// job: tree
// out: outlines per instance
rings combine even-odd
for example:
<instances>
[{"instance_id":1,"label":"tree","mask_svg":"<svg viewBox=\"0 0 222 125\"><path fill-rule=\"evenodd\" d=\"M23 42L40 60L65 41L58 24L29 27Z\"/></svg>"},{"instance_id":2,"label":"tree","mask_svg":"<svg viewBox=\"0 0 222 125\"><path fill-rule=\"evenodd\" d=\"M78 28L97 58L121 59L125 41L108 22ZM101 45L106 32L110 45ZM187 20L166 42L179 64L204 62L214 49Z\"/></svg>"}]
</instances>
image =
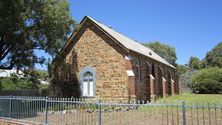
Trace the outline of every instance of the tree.
<instances>
[{"instance_id":1,"label":"tree","mask_svg":"<svg viewBox=\"0 0 222 125\"><path fill-rule=\"evenodd\" d=\"M177 67L177 68L179 75L186 73L189 69L186 65L182 65L178 64Z\"/></svg>"},{"instance_id":2,"label":"tree","mask_svg":"<svg viewBox=\"0 0 222 125\"><path fill-rule=\"evenodd\" d=\"M32 78L24 78L8 77L9 78L5 77L7 78L2 78L0 82L2 87L1 89L4 90L13 90L28 89L37 89L38 87L38 83L34 82Z\"/></svg>"},{"instance_id":3,"label":"tree","mask_svg":"<svg viewBox=\"0 0 222 125\"><path fill-rule=\"evenodd\" d=\"M147 43L143 43L143 45L151 49L163 58L173 65L176 66L176 62L177 58L175 50L175 48L165 44L163 44L157 41L153 42Z\"/></svg>"},{"instance_id":4,"label":"tree","mask_svg":"<svg viewBox=\"0 0 222 125\"><path fill-rule=\"evenodd\" d=\"M222 42L219 43L219 44L214 47L211 51L207 52L206 57L205 56L206 62L208 67L216 67L214 66L222 67Z\"/></svg>"},{"instance_id":5,"label":"tree","mask_svg":"<svg viewBox=\"0 0 222 125\"><path fill-rule=\"evenodd\" d=\"M201 64L202 64L200 59L196 57L192 57L192 55L189 60L189 64L188 65L191 69L196 70L202 69L201 68Z\"/></svg>"},{"instance_id":6,"label":"tree","mask_svg":"<svg viewBox=\"0 0 222 125\"><path fill-rule=\"evenodd\" d=\"M180 87L180 91L181 93L186 92L184 93L191 92L192 87L191 83L191 79L193 75L194 75L199 71L193 70L187 70L185 73L181 74L180 73L179 81Z\"/></svg>"},{"instance_id":7,"label":"tree","mask_svg":"<svg viewBox=\"0 0 222 125\"><path fill-rule=\"evenodd\" d=\"M222 91L222 69L217 67L212 67L214 68L209 68L203 69L199 71L195 74L192 76L191 81L191 88L194 93L210 94L213 93L221 93Z\"/></svg>"},{"instance_id":8,"label":"tree","mask_svg":"<svg viewBox=\"0 0 222 125\"><path fill-rule=\"evenodd\" d=\"M71 51L73 56L69 58L73 61L71 61L68 63L64 61L64 56L58 57L58 55L56 59L52 61L52 63L48 65L48 69L49 75L51 78L50 83L51 83L49 88L50 90L50 96L57 97L80 97L80 92L81 94L79 83L76 72L77 66L76 62L76 58L77 56L75 52L76 51Z\"/></svg>"},{"instance_id":9,"label":"tree","mask_svg":"<svg viewBox=\"0 0 222 125\"><path fill-rule=\"evenodd\" d=\"M75 26L75 22L70 15L68 2L65 0L30 0L26 1L22 0L2 0L0 3L0 65L0 69L9 69L15 67L15 66L19 68L26 67L34 67L34 64L38 63L43 64L47 60L43 57L37 56L35 51L42 50L49 54L53 57L57 54L59 50L64 44L67 39L70 32Z\"/></svg>"}]
</instances>

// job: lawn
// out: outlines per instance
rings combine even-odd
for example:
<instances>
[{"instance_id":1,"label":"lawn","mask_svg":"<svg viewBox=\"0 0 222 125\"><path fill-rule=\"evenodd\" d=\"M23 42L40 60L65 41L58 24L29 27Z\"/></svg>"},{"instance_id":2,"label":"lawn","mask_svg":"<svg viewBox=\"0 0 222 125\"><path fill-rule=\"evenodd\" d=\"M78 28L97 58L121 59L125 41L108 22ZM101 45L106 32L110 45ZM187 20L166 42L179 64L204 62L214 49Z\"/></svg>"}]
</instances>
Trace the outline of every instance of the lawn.
<instances>
[{"instance_id":1,"label":"lawn","mask_svg":"<svg viewBox=\"0 0 222 125\"><path fill-rule=\"evenodd\" d=\"M172 101L185 100L186 103L213 103L222 104L222 94L191 94L185 93L183 94L177 95L168 97L163 99L158 99L161 101Z\"/></svg>"},{"instance_id":2,"label":"lawn","mask_svg":"<svg viewBox=\"0 0 222 125\"><path fill-rule=\"evenodd\" d=\"M185 109L186 121L187 125L222 125L222 95L196 94L183 94L179 95L171 96L164 99L160 99L160 101L165 101L165 103L146 103L148 104L137 106L139 105L101 105L101 124L104 125L152 125L182 125L183 118L182 105L181 100L186 100ZM47 118L49 125L97 125L98 123L99 115L96 104L87 103L53 102L48 103L48 113ZM15 114L11 114L11 116L22 116L18 118L25 120L39 122L44 122L46 117L44 111L39 111L33 116L32 110L27 109L24 113L22 112L15 112ZM39 105L38 103L33 103L32 107L35 107ZM207 105L208 102L217 104ZM181 101L178 103L173 103L175 102L179 100ZM194 105L190 105L187 103L194 103ZM206 106L200 103L206 103ZM44 109L44 105L42 108Z\"/></svg>"}]
</instances>

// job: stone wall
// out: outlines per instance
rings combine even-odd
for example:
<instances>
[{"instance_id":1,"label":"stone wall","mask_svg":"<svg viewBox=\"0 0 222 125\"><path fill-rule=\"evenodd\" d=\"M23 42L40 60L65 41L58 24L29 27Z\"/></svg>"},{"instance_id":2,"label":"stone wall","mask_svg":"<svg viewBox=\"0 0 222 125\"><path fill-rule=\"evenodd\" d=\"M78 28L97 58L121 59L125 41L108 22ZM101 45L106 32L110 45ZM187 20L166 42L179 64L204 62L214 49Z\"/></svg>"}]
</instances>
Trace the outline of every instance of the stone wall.
<instances>
[{"instance_id":1,"label":"stone wall","mask_svg":"<svg viewBox=\"0 0 222 125\"><path fill-rule=\"evenodd\" d=\"M78 79L80 76L80 71L85 67L93 67L96 71L96 83L95 98L107 98L112 99L116 98L121 99L137 99L150 101L155 100L156 97L166 97L175 93L178 94L179 92L178 80L176 75L176 71L175 69L146 56L137 53L126 49L120 44L110 37L89 21L84 23L80 30L73 39L71 44L65 49L66 54L65 61L70 67L74 73L69 74L74 74ZM124 57L129 56L139 59L140 65L140 81L136 81L134 76L128 76L126 70L133 70L135 65L133 61Z\"/></svg>"},{"instance_id":2,"label":"stone wall","mask_svg":"<svg viewBox=\"0 0 222 125\"><path fill-rule=\"evenodd\" d=\"M79 74L82 68L86 67L87 66L92 67L96 69L96 97L105 98L128 98L128 90L127 88L128 82L126 70L126 64L124 56L126 55L126 52L115 42L102 32L100 31L89 22L85 27L82 27L78 39L73 39L75 44L73 48L67 56L66 58L66 62L69 63L76 63L76 69L73 69L77 72L77 76L79 79ZM72 56L73 50L76 54L76 56L74 59Z\"/></svg>"},{"instance_id":3,"label":"stone wall","mask_svg":"<svg viewBox=\"0 0 222 125\"><path fill-rule=\"evenodd\" d=\"M140 63L140 67L141 75L140 74L141 79L140 82L136 82L135 85L136 85L135 89L136 93L136 99L141 100L150 101L155 100L156 97L166 97L175 94L179 94L178 86L179 87L177 80L178 76L174 75L176 74L176 69L161 63L153 59L131 51L130 54L132 56L138 58ZM155 93L151 94L151 82L153 82L154 82L154 92ZM154 79L153 81L152 81L151 74ZM173 83L174 87L172 89L172 85Z\"/></svg>"}]
</instances>

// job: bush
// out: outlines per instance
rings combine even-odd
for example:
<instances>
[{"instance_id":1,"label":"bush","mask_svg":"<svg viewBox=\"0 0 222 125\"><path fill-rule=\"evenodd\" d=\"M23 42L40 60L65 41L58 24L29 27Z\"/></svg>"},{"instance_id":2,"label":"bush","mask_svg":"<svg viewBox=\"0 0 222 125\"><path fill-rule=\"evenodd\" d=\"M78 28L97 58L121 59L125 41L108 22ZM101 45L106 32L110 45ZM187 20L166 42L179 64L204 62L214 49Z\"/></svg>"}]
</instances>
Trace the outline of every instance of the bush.
<instances>
[{"instance_id":1,"label":"bush","mask_svg":"<svg viewBox=\"0 0 222 125\"><path fill-rule=\"evenodd\" d=\"M194 93L207 94L213 94L222 93L222 68L214 67L215 68L211 68L203 69L197 72L197 74L194 74L191 79L191 86L192 90Z\"/></svg>"},{"instance_id":2,"label":"bush","mask_svg":"<svg viewBox=\"0 0 222 125\"><path fill-rule=\"evenodd\" d=\"M34 81L30 78L19 78L10 77L6 78L1 78L1 82L0 80L1 85L1 89L4 90L12 90L27 89L34 89L38 88L38 83L32 82Z\"/></svg>"},{"instance_id":3,"label":"bush","mask_svg":"<svg viewBox=\"0 0 222 125\"><path fill-rule=\"evenodd\" d=\"M49 88L49 84L39 84L38 87L40 90L47 89Z\"/></svg>"},{"instance_id":4,"label":"bush","mask_svg":"<svg viewBox=\"0 0 222 125\"><path fill-rule=\"evenodd\" d=\"M198 70L187 70L185 73L181 74L179 78L180 88L180 93L190 93L191 91L191 77L198 72L196 71Z\"/></svg>"}]
</instances>

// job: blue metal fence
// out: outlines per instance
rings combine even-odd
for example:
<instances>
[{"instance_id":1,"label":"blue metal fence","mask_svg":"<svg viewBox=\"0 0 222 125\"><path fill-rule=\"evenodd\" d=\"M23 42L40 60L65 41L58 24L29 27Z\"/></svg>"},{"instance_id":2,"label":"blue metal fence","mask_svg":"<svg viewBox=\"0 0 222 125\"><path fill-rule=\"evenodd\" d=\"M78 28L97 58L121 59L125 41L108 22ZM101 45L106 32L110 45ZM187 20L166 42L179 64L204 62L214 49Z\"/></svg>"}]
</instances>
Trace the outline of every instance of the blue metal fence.
<instances>
[{"instance_id":1,"label":"blue metal fence","mask_svg":"<svg viewBox=\"0 0 222 125\"><path fill-rule=\"evenodd\" d=\"M222 125L222 104L206 103L196 103L198 104L190 103L185 103L184 101L166 102L156 102L134 101L130 101L116 100L108 101L97 99L99 100L89 100L69 98L57 98L35 97L6 96L0 96L0 117L2 118L19 119L17 120L36 122L36 123L54 125Z\"/></svg>"}]
</instances>

